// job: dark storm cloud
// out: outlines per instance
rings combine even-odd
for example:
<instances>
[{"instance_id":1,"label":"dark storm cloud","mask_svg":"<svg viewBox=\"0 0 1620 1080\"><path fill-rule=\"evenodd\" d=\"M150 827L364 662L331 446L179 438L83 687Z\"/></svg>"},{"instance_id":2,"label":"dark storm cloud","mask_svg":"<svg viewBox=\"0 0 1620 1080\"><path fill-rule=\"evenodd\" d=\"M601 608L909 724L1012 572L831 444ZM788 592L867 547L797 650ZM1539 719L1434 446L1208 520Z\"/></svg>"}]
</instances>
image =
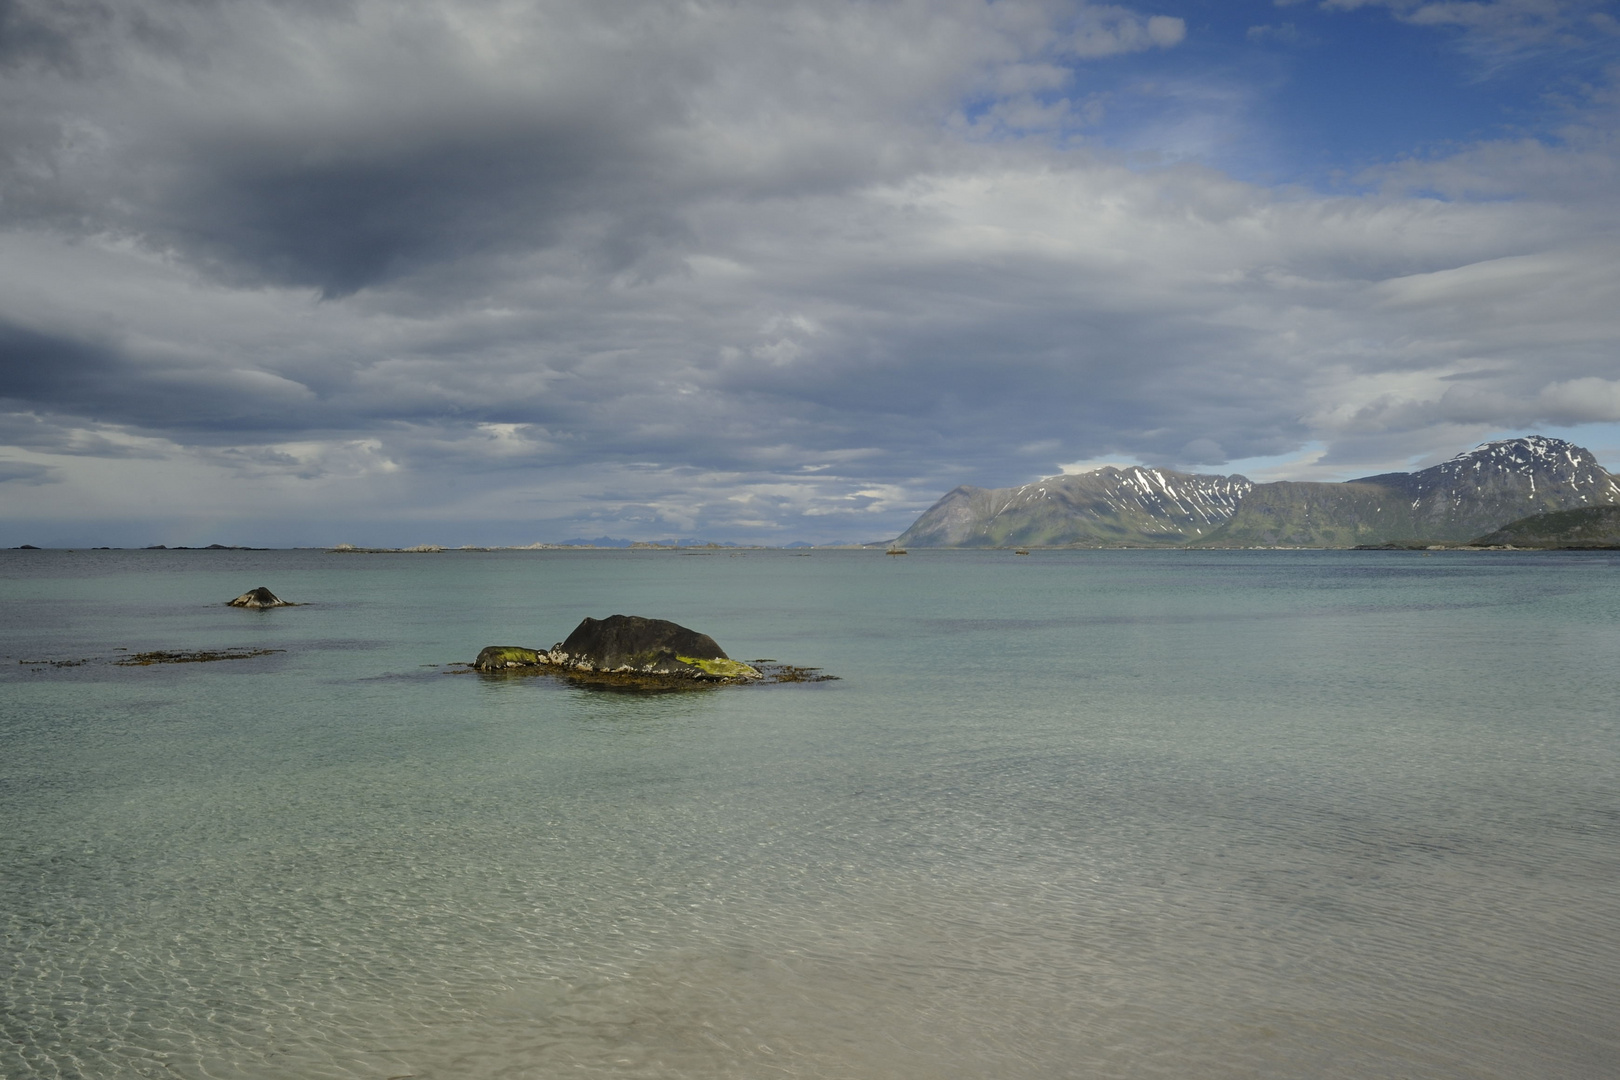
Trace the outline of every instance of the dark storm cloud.
<instances>
[{"instance_id":1,"label":"dark storm cloud","mask_svg":"<svg viewBox=\"0 0 1620 1080\"><path fill-rule=\"evenodd\" d=\"M586 258L611 272L636 259L649 237L672 227L645 195L652 167L644 137L670 103L610 93L612 86L576 86L566 95L526 97L449 69L431 54L442 28L416 29L365 88L303 86L293 58L237 41L215 41L227 14L285 31L294 5L272 5L282 19L245 19L246 5L151 3L110 10L84 4L82 18L48 20L13 4L11 56L18 64L33 58L73 69L29 82L12 80L4 212L13 223L46 221L87 234L107 230L133 235L237 283L315 287L330 299L419 270L475 257L480 261L555 244L570 219L595 212L623 219L598 234ZM166 87L139 86L136 94L120 99L120 75L156 64L178 79L216 85L221 100L175 99ZM240 96L209 47L241 52L265 82ZM336 10L302 17L296 24L303 33L358 33ZM105 70L69 61L86 55L106 61Z\"/></svg>"},{"instance_id":2,"label":"dark storm cloud","mask_svg":"<svg viewBox=\"0 0 1620 1080\"><path fill-rule=\"evenodd\" d=\"M120 366L116 354L104 347L39 333L0 321L0 395L13 402L46 407L85 407L90 401L104 398L97 386L105 386Z\"/></svg>"},{"instance_id":3,"label":"dark storm cloud","mask_svg":"<svg viewBox=\"0 0 1620 1080\"><path fill-rule=\"evenodd\" d=\"M63 436L62 429L83 424L87 419L147 431L193 432L205 443L226 432L239 439L242 433L284 434L320 426L331 417L301 385L261 373L187 363L171 355L137 356L121 345L63 337L0 321L0 406L32 419L23 424L0 422L0 435L13 445L52 447L68 453L125 456L150 453L103 439Z\"/></svg>"},{"instance_id":4,"label":"dark storm cloud","mask_svg":"<svg viewBox=\"0 0 1620 1080\"><path fill-rule=\"evenodd\" d=\"M61 26L60 17L72 11L66 4L57 13L58 19L49 19L48 14L26 0L0 0L0 65L9 66L30 63L65 65L73 58L72 46L74 35L72 28Z\"/></svg>"},{"instance_id":5,"label":"dark storm cloud","mask_svg":"<svg viewBox=\"0 0 1620 1080\"><path fill-rule=\"evenodd\" d=\"M476 256L484 259L556 243L568 219L612 201L611 191L642 166L633 151L597 129L578 123L537 124L524 119L489 131L426 133L411 145L356 153L342 150L314 158L299 144L218 146L202 156L208 163L177 180L166 200L174 225L153 232L199 259L211 261L245 279L316 288L330 299L443 263ZM597 255L611 266L635 258L633 238L622 251L607 247Z\"/></svg>"}]
</instances>

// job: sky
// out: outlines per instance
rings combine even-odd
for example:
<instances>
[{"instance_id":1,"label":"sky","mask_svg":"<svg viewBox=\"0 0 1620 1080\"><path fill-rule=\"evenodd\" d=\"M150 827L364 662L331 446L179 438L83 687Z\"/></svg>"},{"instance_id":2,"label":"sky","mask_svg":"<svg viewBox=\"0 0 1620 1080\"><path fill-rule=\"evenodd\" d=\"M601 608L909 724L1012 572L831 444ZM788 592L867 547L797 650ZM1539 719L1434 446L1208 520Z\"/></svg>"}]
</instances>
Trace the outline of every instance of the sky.
<instances>
[{"instance_id":1,"label":"sky","mask_svg":"<svg viewBox=\"0 0 1620 1080\"><path fill-rule=\"evenodd\" d=\"M883 541L959 483L999 488L1110 462L1277 479L1335 480L1437 463L1488 439L1541 431L1576 441L1620 469L1620 4L1603 0L1144 0L1143 5L1021 0L0 0L0 545L522 544L601 536L777 544Z\"/></svg>"}]
</instances>

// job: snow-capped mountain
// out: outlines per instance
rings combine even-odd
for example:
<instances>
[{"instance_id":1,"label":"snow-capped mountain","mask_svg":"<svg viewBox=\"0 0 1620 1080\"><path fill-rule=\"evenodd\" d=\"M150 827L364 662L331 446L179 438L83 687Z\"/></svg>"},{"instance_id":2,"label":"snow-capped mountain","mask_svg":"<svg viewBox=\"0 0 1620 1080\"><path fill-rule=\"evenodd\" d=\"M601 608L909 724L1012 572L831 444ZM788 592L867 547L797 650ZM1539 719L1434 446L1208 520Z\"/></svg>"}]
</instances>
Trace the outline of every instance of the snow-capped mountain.
<instances>
[{"instance_id":1,"label":"snow-capped mountain","mask_svg":"<svg viewBox=\"0 0 1620 1080\"><path fill-rule=\"evenodd\" d=\"M1465 541L1531 514L1620 502L1620 486L1588 450L1560 439L1535 436L1487 443L1437 466L1411 473L1389 473L1336 484L1288 482L1255 485L1242 476L1199 475L1139 467L1051 477L1016 488L994 490L959 486L930 508L898 539L901 544L923 547L1153 545L1347 547L1362 544L1417 540Z\"/></svg>"},{"instance_id":2,"label":"snow-capped mountain","mask_svg":"<svg viewBox=\"0 0 1620 1080\"><path fill-rule=\"evenodd\" d=\"M962 547L1090 545L1179 545L1211 533L1229 519L1253 484L1242 476L1203 475L1133 466L1125 469L1109 467L1085 474L1052 476L1017 488L987 489L964 486L955 489L926 511L897 542L925 547Z\"/></svg>"},{"instance_id":3,"label":"snow-capped mountain","mask_svg":"<svg viewBox=\"0 0 1620 1080\"><path fill-rule=\"evenodd\" d=\"M1527 514L1620 502L1620 486L1588 450L1566 441L1541 436L1485 443L1446 462L1418 472L1386 474L1352 482L1373 483L1400 490L1410 498L1420 527L1429 531L1450 529L1455 525L1466 529L1485 520L1484 532Z\"/></svg>"}]
</instances>

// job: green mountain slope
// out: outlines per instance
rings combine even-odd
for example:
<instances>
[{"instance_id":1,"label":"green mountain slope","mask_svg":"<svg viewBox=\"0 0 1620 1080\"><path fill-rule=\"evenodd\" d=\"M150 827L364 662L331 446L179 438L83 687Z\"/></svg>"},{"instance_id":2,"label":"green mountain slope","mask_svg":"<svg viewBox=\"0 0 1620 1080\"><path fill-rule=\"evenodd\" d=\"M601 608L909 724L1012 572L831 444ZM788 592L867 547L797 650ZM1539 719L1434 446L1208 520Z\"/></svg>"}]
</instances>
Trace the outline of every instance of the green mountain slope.
<instances>
[{"instance_id":1,"label":"green mountain slope","mask_svg":"<svg viewBox=\"0 0 1620 1080\"><path fill-rule=\"evenodd\" d=\"M1288 546L1293 547L1350 547L1411 538L1419 534L1414 509L1397 489L1363 482L1339 483L1277 482L1254 487L1225 526L1193 543L1202 547Z\"/></svg>"},{"instance_id":2,"label":"green mountain slope","mask_svg":"<svg viewBox=\"0 0 1620 1080\"><path fill-rule=\"evenodd\" d=\"M1475 539L1471 543L1481 546L1510 546L1524 548L1620 548L1620 505L1604 505L1539 514L1519 519L1493 532Z\"/></svg>"}]
</instances>

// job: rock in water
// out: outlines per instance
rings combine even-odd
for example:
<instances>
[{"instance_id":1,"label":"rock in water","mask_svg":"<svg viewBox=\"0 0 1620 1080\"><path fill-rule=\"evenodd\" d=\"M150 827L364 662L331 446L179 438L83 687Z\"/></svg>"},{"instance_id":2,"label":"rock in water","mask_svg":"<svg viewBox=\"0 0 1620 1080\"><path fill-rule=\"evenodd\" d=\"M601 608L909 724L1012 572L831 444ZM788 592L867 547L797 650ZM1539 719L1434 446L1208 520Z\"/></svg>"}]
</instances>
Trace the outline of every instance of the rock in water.
<instances>
[{"instance_id":1,"label":"rock in water","mask_svg":"<svg viewBox=\"0 0 1620 1080\"><path fill-rule=\"evenodd\" d=\"M537 650L514 646L489 646L482 649L474 663L475 670L483 672L495 672L543 665L548 662L544 653Z\"/></svg>"},{"instance_id":2,"label":"rock in water","mask_svg":"<svg viewBox=\"0 0 1620 1080\"><path fill-rule=\"evenodd\" d=\"M266 587L258 587L229 602L229 606L260 609L284 606L294 606L289 602L281 600Z\"/></svg>"},{"instance_id":3,"label":"rock in water","mask_svg":"<svg viewBox=\"0 0 1620 1080\"><path fill-rule=\"evenodd\" d=\"M635 616L613 615L601 620L586 617L566 640L553 647L546 659L552 664L579 671L680 676L697 679L760 679L761 673L749 665L731 660L712 638L669 621Z\"/></svg>"}]
</instances>

